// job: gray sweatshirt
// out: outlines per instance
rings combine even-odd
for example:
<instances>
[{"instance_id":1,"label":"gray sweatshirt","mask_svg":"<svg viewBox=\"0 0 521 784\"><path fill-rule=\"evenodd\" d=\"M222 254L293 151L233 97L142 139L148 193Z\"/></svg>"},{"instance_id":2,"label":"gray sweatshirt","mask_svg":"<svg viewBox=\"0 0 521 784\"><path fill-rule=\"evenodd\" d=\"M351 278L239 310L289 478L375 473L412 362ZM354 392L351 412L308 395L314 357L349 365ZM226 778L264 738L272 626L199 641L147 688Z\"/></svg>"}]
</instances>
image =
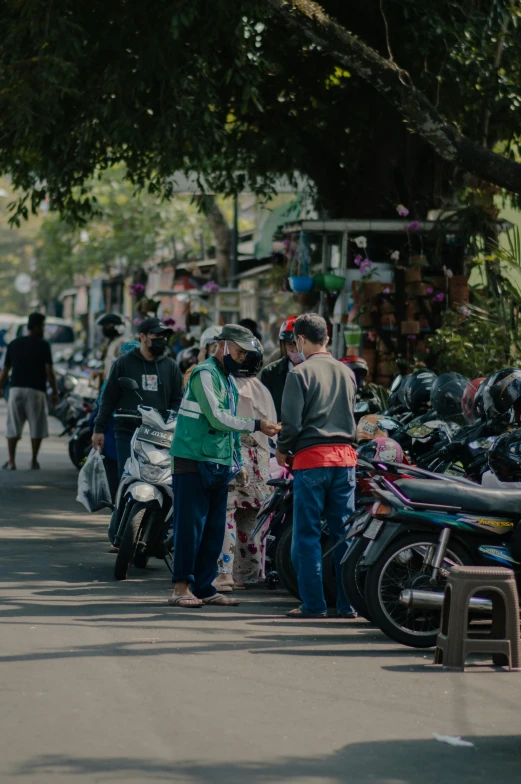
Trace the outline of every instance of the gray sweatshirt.
<instances>
[{"instance_id":1,"label":"gray sweatshirt","mask_svg":"<svg viewBox=\"0 0 521 784\"><path fill-rule=\"evenodd\" d=\"M278 439L278 450L284 454L291 452L296 453L301 450L318 445L351 443L354 439L356 430L354 415L354 407L356 390L351 371L346 366L326 353L318 353L310 356L304 363L292 368L288 374L282 401L282 429Z\"/></svg>"}]
</instances>

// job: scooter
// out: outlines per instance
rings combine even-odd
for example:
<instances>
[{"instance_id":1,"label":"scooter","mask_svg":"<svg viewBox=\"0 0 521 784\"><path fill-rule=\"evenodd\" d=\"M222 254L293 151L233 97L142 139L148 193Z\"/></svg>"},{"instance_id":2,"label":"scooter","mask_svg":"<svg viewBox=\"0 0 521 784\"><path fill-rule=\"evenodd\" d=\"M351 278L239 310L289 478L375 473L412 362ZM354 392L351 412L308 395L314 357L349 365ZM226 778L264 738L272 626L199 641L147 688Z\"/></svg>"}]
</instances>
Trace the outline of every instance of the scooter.
<instances>
[{"instance_id":1,"label":"scooter","mask_svg":"<svg viewBox=\"0 0 521 784\"><path fill-rule=\"evenodd\" d=\"M172 523L173 495L169 452L176 425L177 413L168 410L164 417L157 409L138 404L136 419L141 423L132 437L130 457L127 461L119 486L113 513L118 521L114 544L119 548L113 573L118 581L128 578L131 567L145 568L150 557L163 559L171 571L172 568L172 537L167 537ZM120 386L133 391L140 397L138 384L131 378L121 377L119 381Z\"/></svg>"}]
</instances>

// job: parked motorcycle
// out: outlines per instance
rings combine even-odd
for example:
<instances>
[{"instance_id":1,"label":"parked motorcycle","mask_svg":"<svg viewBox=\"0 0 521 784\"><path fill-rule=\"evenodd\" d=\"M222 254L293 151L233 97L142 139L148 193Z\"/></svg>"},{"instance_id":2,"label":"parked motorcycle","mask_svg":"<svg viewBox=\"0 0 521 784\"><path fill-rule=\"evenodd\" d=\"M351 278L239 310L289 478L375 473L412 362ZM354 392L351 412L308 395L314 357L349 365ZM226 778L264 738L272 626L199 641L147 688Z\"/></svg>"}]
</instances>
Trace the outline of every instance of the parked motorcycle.
<instances>
[{"instance_id":1,"label":"parked motorcycle","mask_svg":"<svg viewBox=\"0 0 521 784\"><path fill-rule=\"evenodd\" d=\"M115 579L122 580L127 578L133 564L138 568L145 568L150 557L162 558L172 570L172 538L168 533L172 523L173 497L169 451L173 438L176 425L176 414L169 410L164 416L156 409L138 404L136 421L141 422L131 440L131 454L120 482L112 522L118 521L114 544L119 548L114 569ZM139 396L137 383L132 379L124 377L118 380L122 387L135 391Z\"/></svg>"},{"instance_id":2,"label":"parked motorcycle","mask_svg":"<svg viewBox=\"0 0 521 784\"><path fill-rule=\"evenodd\" d=\"M380 475L373 480L373 493L377 499L371 510L371 519L363 536L371 542L364 552L362 565L365 571L365 598L371 619L391 638L403 644L421 648L436 645L444 587L450 568L455 565L477 565L494 563L517 568L521 567L521 558L510 548L512 536L521 519L521 491L488 490L468 481L443 477L439 479L400 478L392 481ZM403 467L401 473L410 476L410 467Z\"/></svg>"}]
</instances>

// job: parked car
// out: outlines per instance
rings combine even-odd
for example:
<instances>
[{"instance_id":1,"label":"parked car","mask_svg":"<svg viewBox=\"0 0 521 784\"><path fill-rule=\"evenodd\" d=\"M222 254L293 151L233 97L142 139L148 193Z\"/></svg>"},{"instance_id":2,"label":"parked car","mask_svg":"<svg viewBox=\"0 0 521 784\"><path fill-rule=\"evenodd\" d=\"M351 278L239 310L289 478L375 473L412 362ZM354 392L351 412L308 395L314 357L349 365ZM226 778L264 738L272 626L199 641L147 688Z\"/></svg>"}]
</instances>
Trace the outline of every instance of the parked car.
<instances>
[{"instance_id":1,"label":"parked car","mask_svg":"<svg viewBox=\"0 0 521 784\"><path fill-rule=\"evenodd\" d=\"M79 345L73 322L59 318L50 316L46 317L44 338L51 344L53 358L55 362L62 358L67 357L68 354L72 354ZM27 334L27 317L16 317L16 320L10 326L5 335L4 339L7 345L12 340Z\"/></svg>"}]
</instances>

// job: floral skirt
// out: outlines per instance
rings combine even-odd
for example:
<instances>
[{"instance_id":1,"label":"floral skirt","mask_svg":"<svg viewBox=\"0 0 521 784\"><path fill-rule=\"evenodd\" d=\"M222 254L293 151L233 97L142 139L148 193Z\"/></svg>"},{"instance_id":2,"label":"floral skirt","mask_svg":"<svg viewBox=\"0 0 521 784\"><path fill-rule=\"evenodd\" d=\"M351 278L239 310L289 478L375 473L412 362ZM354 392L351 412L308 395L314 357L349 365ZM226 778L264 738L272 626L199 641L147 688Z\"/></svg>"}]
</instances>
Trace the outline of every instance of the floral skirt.
<instances>
[{"instance_id":1,"label":"floral skirt","mask_svg":"<svg viewBox=\"0 0 521 784\"><path fill-rule=\"evenodd\" d=\"M249 476L249 484L246 488L233 484L229 487L225 536L221 555L218 560L218 574L230 574L230 583L234 579L238 582L257 582L261 576L263 556L261 544L262 531L250 542L250 537L255 525L258 511L271 489L266 483L270 477L268 455L255 444L247 446L243 440L243 460Z\"/></svg>"}]
</instances>

